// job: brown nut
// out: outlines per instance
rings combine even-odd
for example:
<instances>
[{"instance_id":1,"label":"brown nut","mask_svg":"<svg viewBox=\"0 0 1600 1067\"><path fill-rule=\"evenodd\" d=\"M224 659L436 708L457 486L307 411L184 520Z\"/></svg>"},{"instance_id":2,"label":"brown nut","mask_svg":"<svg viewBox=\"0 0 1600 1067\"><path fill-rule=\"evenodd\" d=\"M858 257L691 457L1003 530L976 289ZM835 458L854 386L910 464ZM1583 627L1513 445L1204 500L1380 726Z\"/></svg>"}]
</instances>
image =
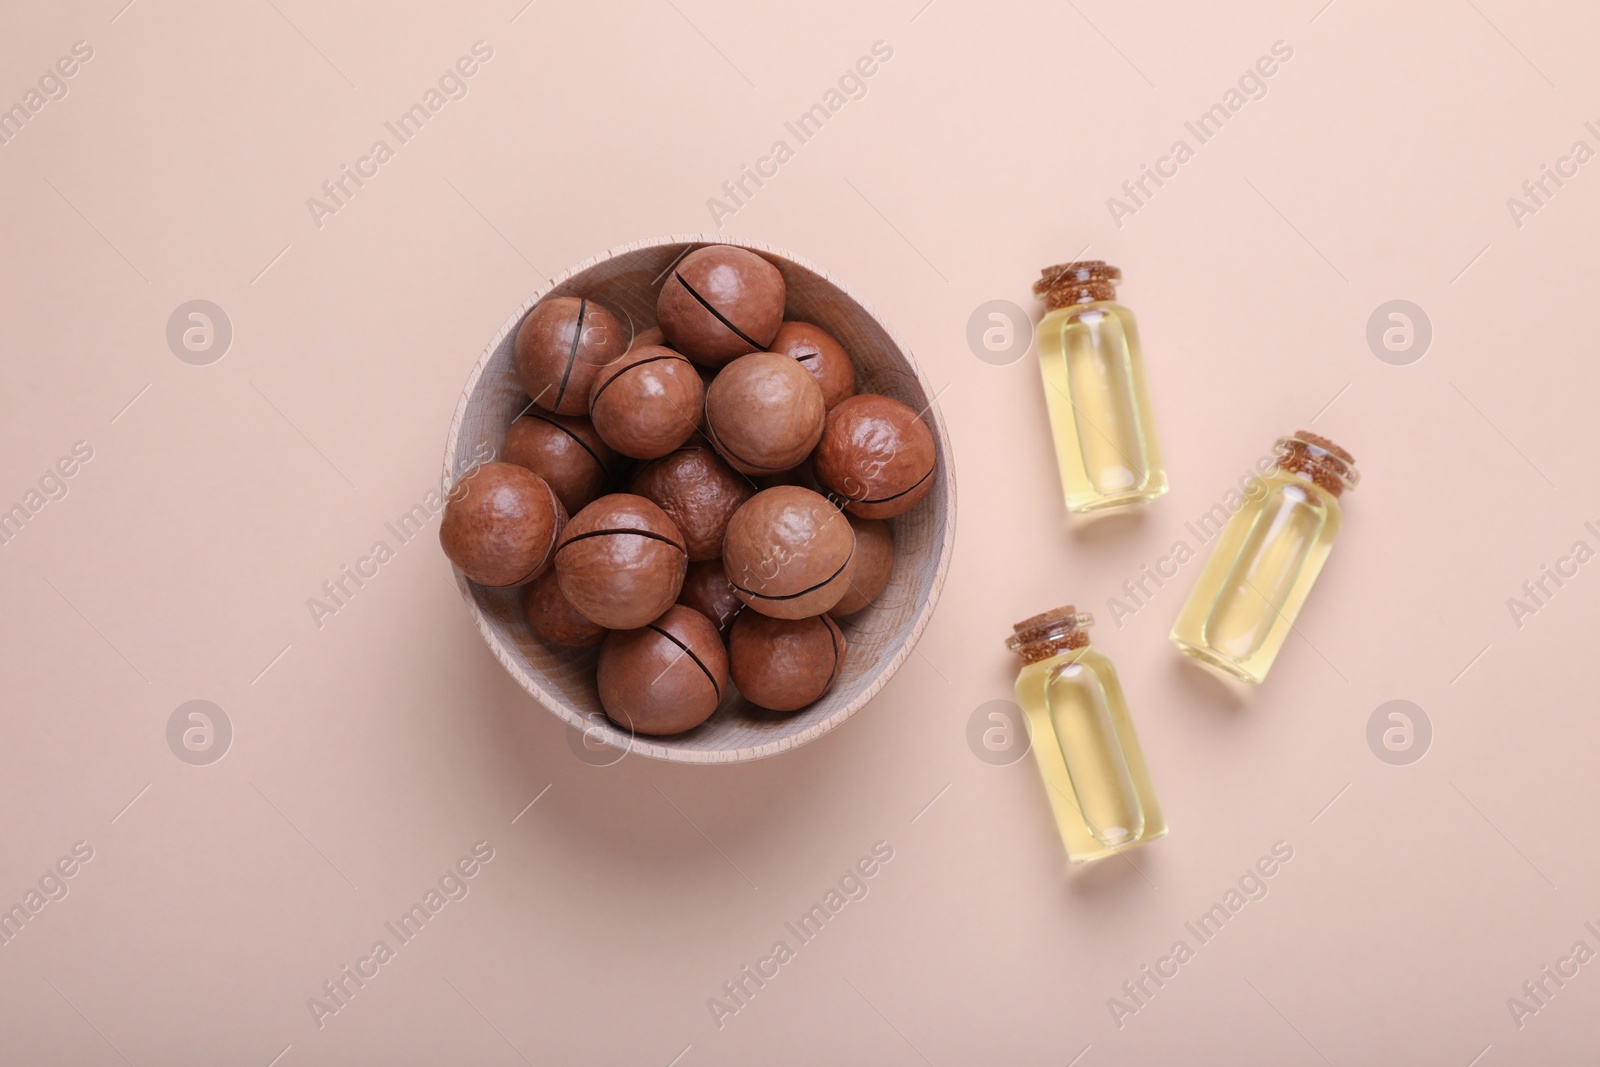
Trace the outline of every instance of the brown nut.
<instances>
[{"instance_id":1,"label":"brown nut","mask_svg":"<svg viewBox=\"0 0 1600 1067\"><path fill-rule=\"evenodd\" d=\"M745 605L727 579L721 559L714 559L690 563L677 602L698 611L705 616L724 634Z\"/></svg>"},{"instance_id":2,"label":"brown nut","mask_svg":"<svg viewBox=\"0 0 1600 1067\"><path fill-rule=\"evenodd\" d=\"M555 570L549 567L544 573L525 587L522 596L523 607L531 629L544 640L562 647L579 648L597 645L604 639L608 631L592 622L576 610L561 591Z\"/></svg>"},{"instance_id":3,"label":"brown nut","mask_svg":"<svg viewBox=\"0 0 1600 1067\"><path fill-rule=\"evenodd\" d=\"M697 438L670 454L647 464L634 476L628 491L651 499L668 514L684 536L690 562L711 560L721 556L723 537L732 514L757 491L749 481L726 464L707 443Z\"/></svg>"},{"instance_id":4,"label":"brown nut","mask_svg":"<svg viewBox=\"0 0 1600 1067\"><path fill-rule=\"evenodd\" d=\"M776 266L754 253L734 246L712 245L691 252L676 264L662 288L657 303L657 318L669 345L700 363L717 368L744 354L765 349L780 327L786 295L785 281Z\"/></svg>"},{"instance_id":5,"label":"brown nut","mask_svg":"<svg viewBox=\"0 0 1600 1067\"><path fill-rule=\"evenodd\" d=\"M537 475L523 467L503 462L488 462L473 468L455 483L449 492L440 529L440 542L448 558L471 580L489 587L517 586L536 578L548 565L568 515L552 488Z\"/></svg>"},{"instance_id":6,"label":"brown nut","mask_svg":"<svg viewBox=\"0 0 1600 1067\"><path fill-rule=\"evenodd\" d=\"M795 359L813 375L822 391L825 407L830 410L841 401L857 393L857 379L851 359L840 343L822 328L806 322L790 321L783 323L768 349Z\"/></svg>"},{"instance_id":7,"label":"brown nut","mask_svg":"<svg viewBox=\"0 0 1600 1067\"><path fill-rule=\"evenodd\" d=\"M827 425L813 458L817 480L828 492L843 500L844 509L859 517L881 519L901 514L920 502L932 488L936 454L932 432L911 408L895 399L875 394L861 394L845 400L828 413Z\"/></svg>"},{"instance_id":8,"label":"brown nut","mask_svg":"<svg viewBox=\"0 0 1600 1067\"><path fill-rule=\"evenodd\" d=\"M893 538L886 523L880 520L865 519L852 515L846 515L855 534L855 560L849 585L845 593L828 613L837 619L856 613L865 608L878 597L886 586L892 571L894 559Z\"/></svg>"},{"instance_id":9,"label":"brown nut","mask_svg":"<svg viewBox=\"0 0 1600 1067\"><path fill-rule=\"evenodd\" d=\"M590 417L598 433L613 449L632 458L651 459L666 455L684 443L695 432L703 397L703 384L694 366L680 354L660 345L632 349L602 369L594 380L590 400Z\"/></svg>"},{"instance_id":10,"label":"brown nut","mask_svg":"<svg viewBox=\"0 0 1600 1067\"><path fill-rule=\"evenodd\" d=\"M682 605L674 605L644 627L610 633L601 648L597 669L597 688L602 707L616 723L641 735L671 735L691 729L709 718L719 704L727 682L728 666L727 654L713 624L700 613Z\"/></svg>"},{"instance_id":11,"label":"brown nut","mask_svg":"<svg viewBox=\"0 0 1600 1067\"><path fill-rule=\"evenodd\" d=\"M835 605L848 588L854 561L854 533L842 512L820 494L795 486L780 486L758 492L732 516L724 540L723 561L727 576L744 602L760 613L780 618L795 619L824 613Z\"/></svg>"},{"instance_id":12,"label":"brown nut","mask_svg":"<svg viewBox=\"0 0 1600 1067\"><path fill-rule=\"evenodd\" d=\"M837 680L848 646L836 622L824 615L795 620L777 619L747 611L734 622L729 639L730 673L741 694L755 705L775 711L795 711L819 699Z\"/></svg>"},{"instance_id":13,"label":"brown nut","mask_svg":"<svg viewBox=\"0 0 1600 1067\"><path fill-rule=\"evenodd\" d=\"M821 439L827 415L820 386L802 364L790 357L767 351L742 356L719 371L705 395L707 437L736 470L752 475L777 473L793 468L805 460Z\"/></svg>"},{"instance_id":14,"label":"brown nut","mask_svg":"<svg viewBox=\"0 0 1600 1067\"><path fill-rule=\"evenodd\" d=\"M591 383L601 367L623 354L629 343L628 332L612 312L598 303L577 297L548 297L528 313L517 330L513 351L517 377L536 406L570 416L587 413Z\"/></svg>"},{"instance_id":15,"label":"brown nut","mask_svg":"<svg viewBox=\"0 0 1600 1067\"><path fill-rule=\"evenodd\" d=\"M557 494L569 514L575 514L605 490L616 461L615 453L601 438L587 418L533 410L513 421L508 430L502 452L502 460L528 468L545 480Z\"/></svg>"},{"instance_id":16,"label":"brown nut","mask_svg":"<svg viewBox=\"0 0 1600 1067\"><path fill-rule=\"evenodd\" d=\"M567 524L555 553L555 569L563 593L578 611L595 623L609 629L633 629L655 619L676 600L688 565L682 536L670 518L658 506L643 497L627 494L610 494L590 503Z\"/></svg>"}]
</instances>

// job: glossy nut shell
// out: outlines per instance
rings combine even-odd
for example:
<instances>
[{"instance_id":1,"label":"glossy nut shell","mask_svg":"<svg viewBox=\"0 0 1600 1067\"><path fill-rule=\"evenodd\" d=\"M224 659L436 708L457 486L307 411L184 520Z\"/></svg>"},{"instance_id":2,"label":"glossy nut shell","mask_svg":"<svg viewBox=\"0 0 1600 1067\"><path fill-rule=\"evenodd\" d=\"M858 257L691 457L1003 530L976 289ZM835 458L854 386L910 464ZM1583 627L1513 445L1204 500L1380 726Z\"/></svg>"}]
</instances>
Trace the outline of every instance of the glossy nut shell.
<instances>
[{"instance_id":1,"label":"glossy nut shell","mask_svg":"<svg viewBox=\"0 0 1600 1067\"><path fill-rule=\"evenodd\" d=\"M518 328L513 347L514 364L519 382L537 407L562 414L579 415L587 413L591 382L600 368L624 353L630 340L626 328L608 308L580 297L562 296L547 298L529 312Z\"/></svg>"},{"instance_id":2,"label":"glossy nut shell","mask_svg":"<svg viewBox=\"0 0 1600 1067\"><path fill-rule=\"evenodd\" d=\"M648 499L628 494L610 494L591 503L567 524L555 553L554 565L562 591L577 610L595 623L608 629L633 629L659 616L676 600L688 564L681 534L666 514Z\"/></svg>"},{"instance_id":3,"label":"glossy nut shell","mask_svg":"<svg viewBox=\"0 0 1600 1067\"><path fill-rule=\"evenodd\" d=\"M848 588L854 561L854 534L844 514L820 494L795 486L779 486L757 493L732 516L724 542L723 560L727 577L746 604L762 614L793 619L824 613L835 605Z\"/></svg>"},{"instance_id":4,"label":"glossy nut shell","mask_svg":"<svg viewBox=\"0 0 1600 1067\"><path fill-rule=\"evenodd\" d=\"M700 363L716 368L746 353L765 349L780 327L787 293L783 277L776 266L751 251L731 246L713 245L689 253L674 266L663 283L657 302L657 319L669 345Z\"/></svg>"},{"instance_id":5,"label":"glossy nut shell","mask_svg":"<svg viewBox=\"0 0 1600 1067\"><path fill-rule=\"evenodd\" d=\"M518 586L536 578L548 565L568 515L554 492L544 480L525 468L510 463L490 462L474 468L457 480L449 492L440 529L440 542L448 558L471 580L489 587Z\"/></svg>"},{"instance_id":6,"label":"glossy nut shell","mask_svg":"<svg viewBox=\"0 0 1600 1067\"><path fill-rule=\"evenodd\" d=\"M826 615L795 620L777 619L746 611L734 623L729 636L730 673L741 694L756 705L775 711L795 711L819 699L837 680L847 652L847 642L837 624Z\"/></svg>"},{"instance_id":7,"label":"glossy nut shell","mask_svg":"<svg viewBox=\"0 0 1600 1067\"><path fill-rule=\"evenodd\" d=\"M790 470L804 461L820 441L828 413L817 381L798 361L778 353L762 352L741 356L720 371L705 394L706 434L730 466L747 475L768 475Z\"/></svg>"},{"instance_id":8,"label":"glossy nut shell","mask_svg":"<svg viewBox=\"0 0 1600 1067\"><path fill-rule=\"evenodd\" d=\"M936 453L932 433L912 408L891 398L874 394L860 394L840 402L828 415L826 427L813 458L815 474L820 484L838 499L846 510L861 517L881 519L900 514L919 504L932 487Z\"/></svg>"},{"instance_id":9,"label":"glossy nut shell","mask_svg":"<svg viewBox=\"0 0 1600 1067\"><path fill-rule=\"evenodd\" d=\"M590 417L601 438L618 452L637 459L652 459L666 455L684 443L695 432L703 399L703 383L694 366L680 354L662 346L647 346L633 349L599 371L594 380L590 400Z\"/></svg>"},{"instance_id":10,"label":"glossy nut shell","mask_svg":"<svg viewBox=\"0 0 1600 1067\"><path fill-rule=\"evenodd\" d=\"M727 686L728 662L724 646L713 624L697 611L676 604L644 627L611 633L602 645L597 668L597 690L606 714L624 728L640 734L660 736L680 733L699 725L715 711Z\"/></svg>"}]
</instances>

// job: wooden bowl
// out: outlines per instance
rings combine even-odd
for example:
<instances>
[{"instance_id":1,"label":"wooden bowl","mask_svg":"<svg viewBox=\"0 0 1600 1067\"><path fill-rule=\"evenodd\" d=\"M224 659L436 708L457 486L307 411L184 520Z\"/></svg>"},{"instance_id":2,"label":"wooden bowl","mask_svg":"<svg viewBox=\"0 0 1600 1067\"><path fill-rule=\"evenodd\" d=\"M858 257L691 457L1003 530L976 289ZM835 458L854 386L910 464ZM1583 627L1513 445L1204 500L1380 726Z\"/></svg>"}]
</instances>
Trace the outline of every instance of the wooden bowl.
<instances>
[{"instance_id":1,"label":"wooden bowl","mask_svg":"<svg viewBox=\"0 0 1600 1067\"><path fill-rule=\"evenodd\" d=\"M786 318L814 322L838 338L854 359L861 391L890 395L920 412L933 433L938 456L933 489L913 510L889 520L897 553L892 579L875 603L840 623L850 645L840 677L825 697L798 712L779 715L754 707L731 686L713 717L691 731L665 738L634 736L605 717L594 685L597 650L570 650L548 645L530 631L520 605L519 590L481 588L456 570L456 581L487 644L512 677L544 706L594 742L658 759L699 763L727 763L761 758L792 749L838 726L864 706L904 662L931 617L950 562L954 537L955 490L949 441L930 386L910 354L870 308L824 272L791 255L760 243L711 234L673 236L626 245L579 264L538 290L506 320L471 371L450 427L443 465L443 489L478 462L498 457L508 425L529 403L514 373L512 353L514 334L524 315L547 295L577 295L601 301L641 331L655 324L656 300L663 274L685 253L704 244L736 244L760 254L780 268L787 285Z\"/></svg>"}]
</instances>

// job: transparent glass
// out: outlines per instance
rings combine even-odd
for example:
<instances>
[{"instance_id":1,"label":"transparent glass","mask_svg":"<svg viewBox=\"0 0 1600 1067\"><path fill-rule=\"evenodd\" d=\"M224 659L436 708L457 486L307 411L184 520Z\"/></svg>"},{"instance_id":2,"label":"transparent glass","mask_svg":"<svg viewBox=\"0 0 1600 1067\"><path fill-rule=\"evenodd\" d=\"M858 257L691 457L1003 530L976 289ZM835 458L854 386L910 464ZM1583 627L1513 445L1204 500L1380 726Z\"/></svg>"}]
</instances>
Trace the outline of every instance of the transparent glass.
<instances>
[{"instance_id":1,"label":"transparent glass","mask_svg":"<svg viewBox=\"0 0 1600 1067\"><path fill-rule=\"evenodd\" d=\"M1047 313L1036 330L1036 344L1066 504L1070 512L1085 513L1146 502L1166 493L1168 485L1158 446L1137 328L1131 310L1108 299L1063 307Z\"/></svg>"},{"instance_id":2,"label":"transparent glass","mask_svg":"<svg viewBox=\"0 0 1600 1067\"><path fill-rule=\"evenodd\" d=\"M1078 865L1163 836L1167 830L1113 665L1099 650L1087 645L1023 667L1016 682L1017 700L1027 716L1033 751L1046 784L1057 824L1070 861Z\"/></svg>"},{"instance_id":3,"label":"transparent glass","mask_svg":"<svg viewBox=\"0 0 1600 1067\"><path fill-rule=\"evenodd\" d=\"M1276 470L1261 481L1265 491L1246 501L1226 524L1172 630L1170 639L1187 655L1237 679L1258 684L1265 679L1327 557L1343 519L1338 497L1300 474Z\"/></svg>"}]
</instances>

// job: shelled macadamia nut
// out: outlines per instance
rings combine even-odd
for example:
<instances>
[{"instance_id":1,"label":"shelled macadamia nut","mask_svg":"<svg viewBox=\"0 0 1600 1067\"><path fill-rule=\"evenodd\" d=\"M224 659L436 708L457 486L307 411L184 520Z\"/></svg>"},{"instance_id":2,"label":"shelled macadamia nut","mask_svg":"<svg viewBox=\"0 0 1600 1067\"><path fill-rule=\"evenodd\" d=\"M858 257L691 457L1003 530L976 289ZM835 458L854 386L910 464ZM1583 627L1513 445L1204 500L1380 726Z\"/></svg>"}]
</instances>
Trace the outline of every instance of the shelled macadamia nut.
<instances>
[{"instance_id":1,"label":"shelled macadamia nut","mask_svg":"<svg viewBox=\"0 0 1600 1067\"><path fill-rule=\"evenodd\" d=\"M569 514L574 514L604 492L616 462L615 452L604 442L587 417L567 416L534 409L513 421L507 432L502 454L502 460L528 468L545 480L557 494Z\"/></svg>"},{"instance_id":2,"label":"shelled macadamia nut","mask_svg":"<svg viewBox=\"0 0 1600 1067\"><path fill-rule=\"evenodd\" d=\"M690 563L677 602L701 612L724 634L745 605L727 578L722 561L718 558Z\"/></svg>"},{"instance_id":3,"label":"shelled macadamia nut","mask_svg":"<svg viewBox=\"0 0 1600 1067\"><path fill-rule=\"evenodd\" d=\"M796 359L768 351L741 356L720 371L705 394L707 436L732 467L747 475L767 475L791 469L806 459L821 439L827 415L822 392L815 379Z\"/></svg>"},{"instance_id":4,"label":"shelled macadamia nut","mask_svg":"<svg viewBox=\"0 0 1600 1067\"><path fill-rule=\"evenodd\" d=\"M860 611L876 600L888 583L894 563L893 538L887 524L881 520L863 519L853 515L846 515L855 535L855 560L848 588L844 594L828 613L836 618L842 618Z\"/></svg>"},{"instance_id":5,"label":"shelled macadamia nut","mask_svg":"<svg viewBox=\"0 0 1600 1067\"><path fill-rule=\"evenodd\" d=\"M731 515L757 491L749 480L735 471L702 439L697 437L675 451L645 465L631 480L629 491L652 500L672 518L684 536L690 561L713 560L721 555L723 538Z\"/></svg>"},{"instance_id":6,"label":"shelled macadamia nut","mask_svg":"<svg viewBox=\"0 0 1600 1067\"><path fill-rule=\"evenodd\" d=\"M629 494L610 494L590 503L567 524L555 553L555 568L561 589L573 606L591 621L608 629L633 629L661 615L677 599L688 564L682 535L666 513L646 498Z\"/></svg>"},{"instance_id":7,"label":"shelled macadamia nut","mask_svg":"<svg viewBox=\"0 0 1600 1067\"><path fill-rule=\"evenodd\" d=\"M875 394L861 394L842 401L828 414L827 425L813 457L816 477L826 491L843 500L844 509L863 518L884 519L903 513L921 501L932 487L936 452L932 433L913 409L895 399Z\"/></svg>"},{"instance_id":8,"label":"shelled macadamia nut","mask_svg":"<svg viewBox=\"0 0 1600 1067\"><path fill-rule=\"evenodd\" d=\"M728 657L714 625L698 611L675 604L643 627L610 633L602 646L597 666L597 689L603 709L619 725L640 734L660 736L680 733L699 725L712 715L721 700L728 679Z\"/></svg>"},{"instance_id":9,"label":"shelled macadamia nut","mask_svg":"<svg viewBox=\"0 0 1600 1067\"><path fill-rule=\"evenodd\" d=\"M786 293L783 276L776 266L749 250L728 245L711 245L687 254L673 267L659 294L656 317L669 345L699 363L716 368L748 352L765 350L781 326Z\"/></svg>"},{"instance_id":10,"label":"shelled macadamia nut","mask_svg":"<svg viewBox=\"0 0 1600 1067\"><path fill-rule=\"evenodd\" d=\"M479 465L460 477L449 492L440 529L440 542L448 558L471 580L489 587L518 586L537 577L548 565L568 515L556 494L542 478L521 466L504 462L492 462Z\"/></svg>"},{"instance_id":11,"label":"shelled macadamia nut","mask_svg":"<svg viewBox=\"0 0 1600 1067\"><path fill-rule=\"evenodd\" d=\"M854 562L854 534L844 514L820 494L795 486L779 486L757 493L734 513L724 539L723 558L725 573L743 601L758 612L775 617L793 619L820 614L832 608L848 589Z\"/></svg>"},{"instance_id":12,"label":"shelled macadamia nut","mask_svg":"<svg viewBox=\"0 0 1600 1067\"><path fill-rule=\"evenodd\" d=\"M775 711L795 711L822 697L838 678L847 650L847 641L834 620L824 615L793 620L773 618L747 611L738 617L730 631L728 655L731 675L741 694L755 705Z\"/></svg>"},{"instance_id":13,"label":"shelled macadamia nut","mask_svg":"<svg viewBox=\"0 0 1600 1067\"><path fill-rule=\"evenodd\" d=\"M577 296L548 297L530 311L518 328L513 347L514 365L523 388L538 407L561 414L580 415L588 411L590 388L597 371L626 351L630 340L627 330L610 310L595 302Z\"/></svg>"},{"instance_id":14,"label":"shelled macadamia nut","mask_svg":"<svg viewBox=\"0 0 1600 1067\"><path fill-rule=\"evenodd\" d=\"M524 588L522 595L523 607L531 629L546 641L562 647L581 648L597 645L604 639L608 631L589 620L574 608L562 592L554 568L547 568L544 573Z\"/></svg>"},{"instance_id":15,"label":"shelled macadamia nut","mask_svg":"<svg viewBox=\"0 0 1600 1067\"><path fill-rule=\"evenodd\" d=\"M816 325L799 321L788 321L783 323L769 347L770 351L789 356L801 364L816 380L823 394L825 407L830 410L841 401L857 393L857 378L849 354L832 335Z\"/></svg>"},{"instance_id":16,"label":"shelled macadamia nut","mask_svg":"<svg viewBox=\"0 0 1600 1067\"><path fill-rule=\"evenodd\" d=\"M590 400L590 417L598 433L613 449L632 458L651 459L666 455L684 443L695 432L703 397L703 384L694 366L680 354L660 345L632 349L600 370L594 378Z\"/></svg>"}]
</instances>

